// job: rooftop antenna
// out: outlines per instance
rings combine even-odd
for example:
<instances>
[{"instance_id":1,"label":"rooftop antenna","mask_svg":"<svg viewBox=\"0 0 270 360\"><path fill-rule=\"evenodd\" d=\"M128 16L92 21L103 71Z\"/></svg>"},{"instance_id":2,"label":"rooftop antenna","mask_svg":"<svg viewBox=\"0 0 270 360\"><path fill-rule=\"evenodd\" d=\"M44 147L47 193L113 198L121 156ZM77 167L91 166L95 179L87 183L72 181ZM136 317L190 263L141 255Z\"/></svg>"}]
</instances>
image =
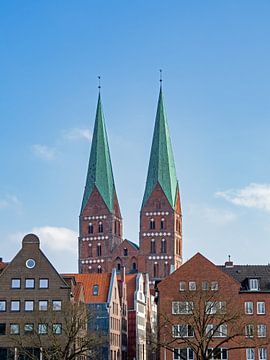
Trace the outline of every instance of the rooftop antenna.
<instances>
[{"instance_id":1,"label":"rooftop antenna","mask_svg":"<svg viewBox=\"0 0 270 360\"><path fill-rule=\"evenodd\" d=\"M228 255L229 263L231 261L231 257L232 256Z\"/></svg>"}]
</instances>

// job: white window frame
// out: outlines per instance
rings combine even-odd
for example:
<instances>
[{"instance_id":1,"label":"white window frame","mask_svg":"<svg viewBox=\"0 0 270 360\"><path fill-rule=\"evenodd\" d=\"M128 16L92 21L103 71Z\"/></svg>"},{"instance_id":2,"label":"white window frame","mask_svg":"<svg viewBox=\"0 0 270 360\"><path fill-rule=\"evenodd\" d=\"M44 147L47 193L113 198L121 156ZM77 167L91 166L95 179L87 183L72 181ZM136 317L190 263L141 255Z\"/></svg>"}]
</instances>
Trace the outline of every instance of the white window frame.
<instances>
[{"instance_id":1,"label":"white window frame","mask_svg":"<svg viewBox=\"0 0 270 360\"><path fill-rule=\"evenodd\" d=\"M266 334L267 328L265 324L258 324L257 327L257 333L258 337L266 337Z\"/></svg>"},{"instance_id":2,"label":"white window frame","mask_svg":"<svg viewBox=\"0 0 270 360\"><path fill-rule=\"evenodd\" d=\"M196 282L194 281L189 281L189 291L196 291Z\"/></svg>"},{"instance_id":3,"label":"white window frame","mask_svg":"<svg viewBox=\"0 0 270 360\"><path fill-rule=\"evenodd\" d=\"M179 284L179 291L185 291L186 289L186 282L184 281L180 281Z\"/></svg>"},{"instance_id":4,"label":"white window frame","mask_svg":"<svg viewBox=\"0 0 270 360\"><path fill-rule=\"evenodd\" d=\"M228 349L226 348L217 348L214 350L220 350L221 356L221 358L219 359L224 360L228 360ZM223 356L223 351L226 351L226 357ZM207 349L209 350L209 352L214 349L212 348ZM214 359L213 355L213 353L211 359L213 359L213 360L217 358L215 357Z\"/></svg>"},{"instance_id":5,"label":"white window frame","mask_svg":"<svg viewBox=\"0 0 270 360\"><path fill-rule=\"evenodd\" d=\"M172 336L175 338L179 338L194 337L194 330L191 325L187 324L175 324L177 325L172 325Z\"/></svg>"},{"instance_id":6,"label":"white window frame","mask_svg":"<svg viewBox=\"0 0 270 360\"><path fill-rule=\"evenodd\" d=\"M219 287L218 281L212 281L211 284L211 290L214 291L218 291Z\"/></svg>"},{"instance_id":7,"label":"white window frame","mask_svg":"<svg viewBox=\"0 0 270 360\"><path fill-rule=\"evenodd\" d=\"M246 301L244 307L245 305L245 314L252 315L254 312L254 306L252 301Z\"/></svg>"},{"instance_id":8,"label":"white window frame","mask_svg":"<svg viewBox=\"0 0 270 360\"><path fill-rule=\"evenodd\" d=\"M192 314L193 310L193 302L189 301L173 301L172 304L172 314L184 314L182 315L188 314Z\"/></svg>"},{"instance_id":9,"label":"white window frame","mask_svg":"<svg viewBox=\"0 0 270 360\"><path fill-rule=\"evenodd\" d=\"M265 306L265 302L264 301L261 301L257 302L257 314L265 314L266 312Z\"/></svg>"},{"instance_id":10,"label":"white window frame","mask_svg":"<svg viewBox=\"0 0 270 360\"><path fill-rule=\"evenodd\" d=\"M258 351L258 359L261 360L267 360L267 348L265 347L261 348L259 348Z\"/></svg>"},{"instance_id":11,"label":"white window frame","mask_svg":"<svg viewBox=\"0 0 270 360\"><path fill-rule=\"evenodd\" d=\"M221 314L225 314L226 312L226 302L224 301L207 301L205 304L205 310L206 314L214 314L218 313Z\"/></svg>"},{"instance_id":12,"label":"white window frame","mask_svg":"<svg viewBox=\"0 0 270 360\"><path fill-rule=\"evenodd\" d=\"M255 360L255 349L253 348L247 348L246 351L246 360Z\"/></svg>"},{"instance_id":13,"label":"white window frame","mask_svg":"<svg viewBox=\"0 0 270 360\"><path fill-rule=\"evenodd\" d=\"M192 349L190 348L179 348L177 349L173 349L173 360L181 360L180 353L181 350L185 350L187 351L187 355L186 360L193 360L195 359L195 355ZM177 355L176 353L177 351Z\"/></svg>"},{"instance_id":14,"label":"white window frame","mask_svg":"<svg viewBox=\"0 0 270 360\"><path fill-rule=\"evenodd\" d=\"M254 336L254 325L252 324L247 324L245 327L245 336L248 338L253 338Z\"/></svg>"},{"instance_id":15,"label":"white window frame","mask_svg":"<svg viewBox=\"0 0 270 360\"><path fill-rule=\"evenodd\" d=\"M248 280L249 288L250 291L258 291L259 289L259 279L253 278L252 278Z\"/></svg>"}]
</instances>

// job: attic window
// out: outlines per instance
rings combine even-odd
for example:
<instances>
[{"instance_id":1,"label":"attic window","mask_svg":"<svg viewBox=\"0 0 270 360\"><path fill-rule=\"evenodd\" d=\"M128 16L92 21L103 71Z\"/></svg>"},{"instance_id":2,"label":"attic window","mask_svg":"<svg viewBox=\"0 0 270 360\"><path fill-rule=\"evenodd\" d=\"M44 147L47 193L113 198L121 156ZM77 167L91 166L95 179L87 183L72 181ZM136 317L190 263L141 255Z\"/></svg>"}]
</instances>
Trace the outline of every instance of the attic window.
<instances>
[{"instance_id":1,"label":"attic window","mask_svg":"<svg viewBox=\"0 0 270 360\"><path fill-rule=\"evenodd\" d=\"M93 294L94 296L98 296L98 294L99 286L97 285L93 285Z\"/></svg>"},{"instance_id":2,"label":"attic window","mask_svg":"<svg viewBox=\"0 0 270 360\"><path fill-rule=\"evenodd\" d=\"M258 291L259 289L259 280L257 279L249 279L249 290L254 291Z\"/></svg>"}]
</instances>

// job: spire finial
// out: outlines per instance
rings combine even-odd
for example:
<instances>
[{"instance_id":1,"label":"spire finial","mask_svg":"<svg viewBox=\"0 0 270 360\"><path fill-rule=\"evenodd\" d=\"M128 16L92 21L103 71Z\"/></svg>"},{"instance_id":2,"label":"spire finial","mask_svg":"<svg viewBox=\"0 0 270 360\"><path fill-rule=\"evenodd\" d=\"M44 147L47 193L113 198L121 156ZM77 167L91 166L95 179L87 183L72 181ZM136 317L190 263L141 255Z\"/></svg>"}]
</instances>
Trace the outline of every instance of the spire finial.
<instances>
[{"instance_id":1,"label":"spire finial","mask_svg":"<svg viewBox=\"0 0 270 360\"><path fill-rule=\"evenodd\" d=\"M231 261L231 257L232 256L228 255L229 263Z\"/></svg>"},{"instance_id":2,"label":"spire finial","mask_svg":"<svg viewBox=\"0 0 270 360\"><path fill-rule=\"evenodd\" d=\"M160 83L160 88L162 85L162 80L163 82L162 75L162 69L159 70L160 74L160 81L159 79Z\"/></svg>"},{"instance_id":3,"label":"spire finial","mask_svg":"<svg viewBox=\"0 0 270 360\"><path fill-rule=\"evenodd\" d=\"M98 87L100 93L101 85L101 76L98 76Z\"/></svg>"}]
</instances>

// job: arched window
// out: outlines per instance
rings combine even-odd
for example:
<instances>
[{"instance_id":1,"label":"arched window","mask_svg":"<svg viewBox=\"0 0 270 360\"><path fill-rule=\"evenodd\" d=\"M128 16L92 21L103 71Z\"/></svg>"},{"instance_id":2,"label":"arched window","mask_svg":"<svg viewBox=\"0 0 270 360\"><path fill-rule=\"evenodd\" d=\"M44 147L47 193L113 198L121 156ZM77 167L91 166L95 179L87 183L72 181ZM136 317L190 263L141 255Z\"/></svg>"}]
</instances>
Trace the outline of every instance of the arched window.
<instances>
[{"instance_id":1,"label":"arched window","mask_svg":"<svg viewBox=\"0 0 270 360\"><path fill-rule=\"evenodd\" d=\"M166 245L166 240L164 239L162 239L161 244L161 253L166 253L167 252Z\"/></svg>"},{"instance_id":2,"label":"arched window","mask_svg":"<svg viewBox=\"0 0 270 360\"><path fill-rule=\"evenodd\" d=\"M128 249L126 248L123 249L123 254L124 256L128 256Z\"/></svg>"},{"instance_id":3,"label":"arched window","mask_svg":"<svg viewBox=\"0 0 270 360\"><path fill-rule=\"evenodd\" d=\"M154 254L156 253L156 244L155 239L151 239L151 246L150 251L153 255Z\"/></svg>"},{"instance_id":4,"label":"arched window","mask_svg":"<svg viewBox=\"0 0 270 360\"><path fill-rule=\"evenodd\" d=\"M170 264L166 261L164 264L164 275L165 277L169 275L170 273Z\"/></svg>"},{"instance_id":5,"label":"arched window","mask_svg":"<svg viewBox=\"0 0 270 360\"><path fill-rule=\"evenodd\" d=\"M97 256L101 256L102 254L101 248L101 244L99 244L101 243L97 244Z\"/></svg>"},{"instance_id":6,"label":"arched window","mask_svg":"<svg viewBox=\"0 0 270 360\"><path fill-rule=\"evenodd\" d=\"M155 220L152 218L150 221L150 229L153 230L155 229Z\"/></svg>"},{"instance_id":7,"label":"arched window","mask_svg":"<svg viewBox=\"0 0 270 360\"><path fill-rule=\"evenodd\" d=\"M132 270L136 271L137 269L137 267L136 262L133 262L132 265Z\"/></svg>"},{"instance_id":8,"label":"arched window","mask_svg":"<svg viewBox=\"0 0 270 360\"><path fill-rule=\"evenodd\" d=\"M102 269L100 265L99 265L97 269L98 274L99 273L102 273Z\"/></svg>"},{"instance_id":9,"label":"arched window","mask_svg":"<svg viewBox=\"0 0 270 360\"><path fill-rule=\"evenodd\" d=\"M94 230L93 225L92 223L89 223L88 228L88 234L93 234Z\"/></svg>"},{"instance_id":10,"label":"arched window","mask_svg":"<svg viewBox=\"0 0 270 360\"><path fill-rule=\"evenodd\" d=\"M163 230L166 228L166 223L164 218L162 218L160 224L160 229Z\"/></svg>"},{"instance_id":11,"label":"arched window","mask_svg":"<svg viewBox=\"0 0 270 360\"><path fill-rule=\"evenodd\" d=\"M158 278L159 276L159 266L157 262L155 262L154 265L154 278Z\"/></svg>"},{"instance_id":12,"label":"arched window","mask_svg":"<svg viewBox=\"0 0 270 360\"><path fill-rule=\"evenodd\" d=\"M99 233L103 233L103 223L100 221L98 224L98 231Z\"/></svg>"},{"instance_id":13,"label":"arched window","mask_svg":"<svg viewBox=\"0 0 270 360\"><path fill-rule=\"evenodd\" d=\"M114 233L117 234L117 220L115 220L114 223Z\"/></svg>"},{"instance_id":14,"label":"arched window","mask_svg":"<svg viewBox=\"0 0 270 360\"><path fill-rule=\"evenodd\" d=\"M93 244L89 244L89 257L92 257L93 256L92 245Z\"/></svg>"},{"instance_id":15,"label":"arched window","mask_svg":"<svg viewBox=\"0 0 270 360\"><path fill-rule=\"evenodd\" d=\"M121 269L121 263L117 263L117 271L120 271Z\"/></svg>"}]
</instances>

